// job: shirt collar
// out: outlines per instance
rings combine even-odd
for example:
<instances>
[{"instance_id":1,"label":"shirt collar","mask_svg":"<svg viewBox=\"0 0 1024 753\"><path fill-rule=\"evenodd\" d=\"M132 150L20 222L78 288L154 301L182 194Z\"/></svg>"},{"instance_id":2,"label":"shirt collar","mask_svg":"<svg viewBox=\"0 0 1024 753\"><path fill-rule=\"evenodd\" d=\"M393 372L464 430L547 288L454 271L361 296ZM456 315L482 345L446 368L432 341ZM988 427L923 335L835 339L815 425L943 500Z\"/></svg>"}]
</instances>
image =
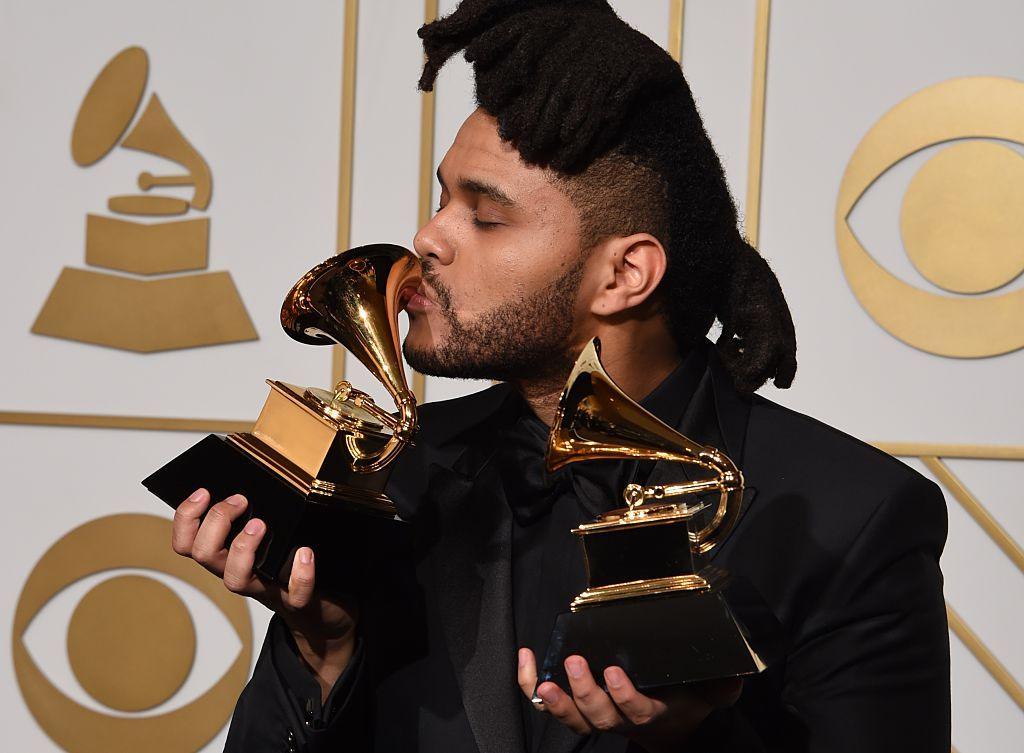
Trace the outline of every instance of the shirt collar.
<instances>
[{"instance_id":1,"label":"shirt collar","mask_svg":"<svg viewBox=\"0 0 1024 753\"><path fill-rule=\"evenodd\" d=\"M640 405L671 427L677 428L707 368L709 342L704 340L687 352L677 366L646 396L639 401Z\"/></svg>"},{"instance_id":2,"label":"shirt collar","mask_svg":"<svg viewBox=\"0 0 1024 753\"><path fill-rule=\"evenodd\" d=\"M520 522L529 522L547 513L555 498L569 486L575 488L577 499L590 516L621 506L621 493L625 485L650 472L651 463L640 464L636 461L594 460L574 463L553 474L545 472L543 459L550 429L536 416L522 397L517 394L511 398L516 408L510 411L508 427L497 434L500 447L498 454L513 511ZM646 396L639 401L641 406L673 428L678 428L707 368L708 346L706 342L691 349L674 369Z\"/></svg>"}]
</instances>

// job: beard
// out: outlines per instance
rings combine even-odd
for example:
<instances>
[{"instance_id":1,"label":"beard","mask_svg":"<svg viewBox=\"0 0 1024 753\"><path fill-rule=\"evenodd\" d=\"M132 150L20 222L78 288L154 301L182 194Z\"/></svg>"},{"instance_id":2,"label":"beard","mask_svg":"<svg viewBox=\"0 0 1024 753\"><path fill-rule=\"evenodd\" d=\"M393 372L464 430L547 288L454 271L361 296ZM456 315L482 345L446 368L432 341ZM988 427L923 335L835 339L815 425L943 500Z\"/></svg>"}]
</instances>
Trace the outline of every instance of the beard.
<instances>
[{"instance_id":1,"label":"beard","mask_svg":"<svg viewBox=\"0 0 1024 753\"><path fill-rule=\"evenodd\" d=\"M575 304L583 274L585 255L581 254L574 266L546 286L523 299L502 302L469 322L460 321L453 309L451 291L439 280L426 260L423 264L423 277L435 292L438 306L448 325L448 335L433 348L414 348L406 341L402 351L408 364L422 374L440 377L505 381L562 378L569 373L577 355L571 346Z\"/></svg>"}]
</instances>

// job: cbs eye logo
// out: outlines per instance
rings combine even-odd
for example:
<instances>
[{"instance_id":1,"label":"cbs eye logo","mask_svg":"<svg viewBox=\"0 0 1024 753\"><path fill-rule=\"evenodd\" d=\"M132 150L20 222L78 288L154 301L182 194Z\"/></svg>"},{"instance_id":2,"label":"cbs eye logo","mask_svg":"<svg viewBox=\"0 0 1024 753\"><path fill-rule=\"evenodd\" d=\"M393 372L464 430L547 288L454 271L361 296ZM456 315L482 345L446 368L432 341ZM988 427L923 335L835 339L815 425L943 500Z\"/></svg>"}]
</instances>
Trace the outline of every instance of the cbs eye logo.
<instances>
[{"instance_id":1,"label":"cbs eye logo","mask_svg":"<svg viewBox=\"0 0 1024 753\"><path fill-rule=\"evenodd\" d=\"M76 528L54 543L32 570L18 599L12 633L14 671L23 697L34 718L58 746L71 753L192 753L205 745L224 726L247 679L252 655L252 629L246 602L223 589L216 580L173 553L169 546L171 521L145 514L122 514L96 519ZM196 634L190 611L178 594L163 582L177 578L204 595L227 620L242 646L221 678L195 699L163 713L140 714L173 699L192 671L196 652ZM77 602L67 626L67 658L76 681L91 699L84 705L58 688L36 663L26 644L25 634L41 609L80 580L102 578ZM161 573L161 578L112 571L129 569Z\"/></svg>"},{"instance_id":2,"label":"cbs eye logo","mask_svg":"<svg viewBox=\"0 0 1024 753\"><path fill-rule=\"evenodd\" d=\"M1000 77L971 77L948 80L919 91L887 112L866 134L849 161L840 185L836 214L836 234L842 268L852 290L868 314L886 331L913 347L942 356L967 358L1000 355L1024 347L1024 288L997 293L1024 272L1024 156L1000 141L1024 144L1024 83ZM894 165L917 151L940 144L945 145L918 170L904 195L900 213L901 235L906 253L921 276L939 290L927 290L911 285L883 268L861 244L849 225L849 214L872 183Z\"/></svg>"}]
</instances>

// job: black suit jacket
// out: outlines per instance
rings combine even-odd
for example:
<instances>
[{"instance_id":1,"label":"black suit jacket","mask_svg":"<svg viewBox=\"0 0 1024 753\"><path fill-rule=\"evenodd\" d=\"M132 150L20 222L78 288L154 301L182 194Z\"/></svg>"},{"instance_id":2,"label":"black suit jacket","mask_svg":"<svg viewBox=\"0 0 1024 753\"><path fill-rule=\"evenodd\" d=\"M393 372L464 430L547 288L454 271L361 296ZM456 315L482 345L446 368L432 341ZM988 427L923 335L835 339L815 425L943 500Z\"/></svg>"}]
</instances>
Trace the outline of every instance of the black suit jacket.
<instances>
[{"instance_id":1,"label":"black suit jacket","mask_svg":"<svg viewBox=\"0 0 1024 753\"><path fill-rule=\"evenodd\" d=\"M683 751L948 752L950 748L949 646L939 561L946 534L946 507L939 487L904 464L858 440L761 397L738 395L710 346L704 346L708 366L678 428L697 441L722 448L741 468L747 485L738 525L712 555L712 562L750 580L786 630L786 657L746 683L736 707L713 714ZM411 562L395 562L363 609L359 654L322 711L317 687L300 663L285 630L274 620L250 684L239 699L225 749L233 751L394 751L404 753L520 753L524 747L512 621L510 512L500 485L488 471L496 440L489 426L504 404L510 387L498 385L475 395L422 407L417 448L406 452L395 469L389 491L416 532ZM619 736L580 738L551 719L539 744L542 753L635 751ZM649 482L678 478L678 464L657 463Z\"/></svg>"}]
</instances>

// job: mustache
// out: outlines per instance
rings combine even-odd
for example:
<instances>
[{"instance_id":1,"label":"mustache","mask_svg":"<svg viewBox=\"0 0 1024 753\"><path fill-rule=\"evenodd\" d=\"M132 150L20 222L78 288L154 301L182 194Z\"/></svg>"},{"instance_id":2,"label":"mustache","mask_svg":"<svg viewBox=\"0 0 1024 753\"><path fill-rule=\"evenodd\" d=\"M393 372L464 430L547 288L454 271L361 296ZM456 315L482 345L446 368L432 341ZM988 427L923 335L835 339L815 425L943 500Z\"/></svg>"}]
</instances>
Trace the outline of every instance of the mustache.
<instances>
[{"instance_id":1,"label":"mustache","mask_svg":"<svg viewBox=\"0 0 1024 753\"><path fill-rule=\"evenodd\" d=\"M436 303L445 311L451 311L451 291L440 279L434 267L434 263L429 260L421 260L421 272L424 282L426 282L434 293L436 299Z\"/></svg>"}]
</instances>

